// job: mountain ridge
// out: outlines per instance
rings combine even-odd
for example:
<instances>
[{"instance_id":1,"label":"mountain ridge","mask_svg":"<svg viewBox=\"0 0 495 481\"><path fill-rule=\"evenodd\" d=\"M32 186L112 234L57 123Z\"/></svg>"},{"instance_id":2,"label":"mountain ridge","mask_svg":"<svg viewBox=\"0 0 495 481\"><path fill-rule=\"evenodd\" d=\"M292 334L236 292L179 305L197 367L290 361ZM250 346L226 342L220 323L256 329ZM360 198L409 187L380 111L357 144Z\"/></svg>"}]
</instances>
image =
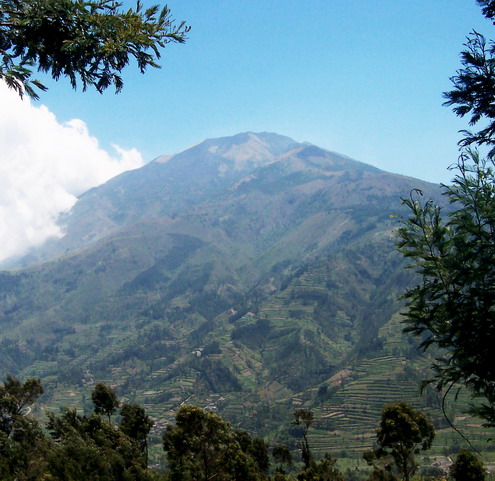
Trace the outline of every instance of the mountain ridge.
<instances>
[{"instance_id":1,"label":"mountain ridge","mask_svg":"<svg viewBox=\"0 0 495 481\"><path fill-rule=\"evenodd\" d=\"M293 163L292 170L303 170L305 162L309 164L320 158L320 165L312 165L316 169L331 169L332 163L341 169L376 169L341 155L276 134L264 132L258 134L247 132L233 136L206 140L170 157L165 163L152 161L141 168L123 173L105 183L82 194L72 209L60 217L59 222L61 228L65 233L62 239L51 239L39 248L34 249L16 264L10 263L9 267L25 267L34 263L48 260L82 247L144 217L174 216L209 198L223 192L224 187L243 181L260 169L267 168L270 164L280 162Z\"/></svg>"}]
</instances>

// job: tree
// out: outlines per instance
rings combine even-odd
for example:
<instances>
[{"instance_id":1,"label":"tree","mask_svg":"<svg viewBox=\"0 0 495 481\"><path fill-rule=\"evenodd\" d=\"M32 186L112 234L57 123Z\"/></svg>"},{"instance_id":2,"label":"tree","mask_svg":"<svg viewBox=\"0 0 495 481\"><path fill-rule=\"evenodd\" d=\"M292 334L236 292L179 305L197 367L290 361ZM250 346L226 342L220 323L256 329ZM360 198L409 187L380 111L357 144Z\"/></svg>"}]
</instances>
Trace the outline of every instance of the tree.
<instances>
[{"instance_id":1,"label":"tree","mask_svg":"<svg viewBox=\"0 0 495 481\"><path fill-rule=\"evenodd\" d=\"M293 463L292 456L289 448L285 445L277 445L272 448L272 455L274 460L278 463L278 468L277 466L276 471L286 475L286 471Z\"/></svg>"},{"instance_id":2,"label":"tree","mask_svg":"<svg viewBox=\"0 0 495 481\"><path fill-rule=\"evenodd\" d=\"M44 459L46 452L49 448L48 443L38 423L29 416L29 408L44 391L39 379L28 379L23 383L14 377L9 375L3 385L0 385L0 479L7 481L19 479L39 479L44 469Z\"/></svg>"},{"instance_id":3,"label":"tree","mask_svg":"<svg viewBox=\"0 0 495 481\"><path fill-rule=\"evenodd\" d=\"M257 470L261 473L267 473L270 465L268 445L265 440L259 437L253 437L246 432L241 430L236 430L234 433L235 438L239 444L243 452L249 454L257 466Z\"/></svg>"},{"instance_id":4,"label":"tree","mask_svg":"<svg viewBox=\"0 0 495 481\"><path fill-rule=\"evenodd\" d=\"M465 450L461 450L456 457L456 459L450 469L450 478L454 481L485 481L485 468L483 463L472 452Z\"/></svg>"},{"instance_id":5,"label":"tree","mask_svg":"<svg viewBox=\"0 0 495 481\"><path fill-rule=\"evenodd\" d=\"M272 478L271 477L272 481L294 481L294 478L284 473L278 472L279 471L275 472Z\"/></svg>"},{"instance_id":6,"label":"tree","mask_svg":"<svg viewBox=\"0 0 495 481\"><path fill-rule=\"evenodd\" d=\"M294 419L292 423L294 426L298 426L302 428L301 434L303 439L298 445L301 450L301 455L306 469L310 468L313 461L313 456L309 447L308 434L309 429L314 422L314 417L313 412L309 410L301 408L294 411L293 415Z\"/></svg>"},{"instance_id":7,"label":"tree","mask_svg":"<svg viewBox=\"0 0 495 481\"><path fill-rule=\"evenodd\" d=\"M472 409L474 413L485 419L488 425L495 425L495 369L492 350L495 342L495 224L495 180L492 161L481 160L475 151L466 151L461 157L458 168L459 172L451 186L443 186L444 193L454 208L443 220L441 209L430 201L423 203L414 195L404 201L411 211L411 215L399 230L399 250L407 257L413 260L412 266L422 276L422 283L406 291L405 330L422 337L421 347L426 349L433 344L443 349L433 364L434 376L428 382L435 382L438 389L451 389L455 383L460 383L470 389L473 395L484 399L482 405Z\"/></svg>"},{"instance_id":8,"label":"tree","mask_svg":"<svg viewBox=\"0 0 495 481\"><path fill-rule=\"evenodd\" d=\"M49 421L47 426L52 436L56 441L46 460L48 476L40 479L108 481L112 480L141 481L150 481L158 479L151 471L147 469L140 443L120 430L95 413L88 417L79 415L75 409L69 409L59 416L49 413Z\"/></svg>"},{"instance_id":9,"label":"tree","mask_svg":"<svg viewBox=\"0 0 495 481\"><path fill-rule=\"evenodd\" d=\"M160 9L156 5L144 10L139 0L135 9L122 10L122 2L114 0L32 0L28 2L20 0L0 0L0 78L21 95L25 93L34 98L39 98L34 88L47 90L40 81L32 79L33 69L46 73L56 80L63 76L68 77L73 89L80 83L84 92L91 85L100 93L113 84L117 93L123 88L123 80L119 74L134 57L141 74L149 67L158 67L157 60L161 57L160 49L170 42L184 43L189 27L183 22L175 24L167 7Z\"/></svg>"},{"instance_id":10,"label":"tree","mask_svg":"<svg viewBox=\"0 0 495 481\"><path fill-rule=\"evenodd\" d=\"M450 211L446 216L431 200L422 203L420 190L403 200L410 210L410 215L399 230L398 249L412 261L411 265L421 276L420 283L406 292L405 330L421 337L423 350L435 345L441 348L439 356L433 364L433 377L426 382L434 382L439 390L445 389L444 398L456 383L466 386L474 398L481 398L481 404L471 411L486 421L486 426L495 426L495 369L492 351L495 340L495 191L494 163L495 155L495 42L486 40L480 33L472 32L461 55L462 67L452 79L454 86L453 90L444 94L447 101L445 105L454 106L454 112L460 116L470 115L470 126L488 120L488 125L475 133L464 131L465 138L459 143L463 146L452 185L442 186L443 192L451 204ZM495 0L477 0L485 16L495 24ZM481 159L474 146L490 146L489 159Z\"/></svg>"},{"instance_id":11,"label":"tree","mask_svg":"<svg viewBox=\"0 0 495 481\"><path fill-rule=\"evenodd\" d=\"M29 379L23 383L10 375L4 384L0 386L0 412L2 423L0 430L0 480L5 481L19 481L58 480L77 481L81 480L102 481L120 480L131 481L157 481L162 477L147 468L146 456L143 450L143 441L149 429L149 420L142 409L136 405L124 405L121 426L117 427L108 422L101 416L95 413L87 417L79 415L75 409L66 410L60 415L47 413L49 420L44 430L29 414L27 407L31 405L43 391L40 381L36 379ZM46 430L52 435L47 437Z\"/></svg>"},{"instance_id":12,"label":"tree","mask_svg":"<svg viewBox=\"0 0 495 481\"><path fill-rule=\"evenodd\" d=\"M153 422L142 407L136 404L123 404L121 411L120 410L121 419L119 427L124 434L137 441L144 455L145 466L147 465L148 457L148 452L147 437L153 425Z\"/></svg>"},{"instance_id":13,"label":"tree","mask_svg":"<svg viewBox=\"0 0 495 481\"><path fill-rule=\"evenodd\" d=\"M362 455L371 466L381 459L385 461L384 466L385 471L392 471L394 468L405 481L409 481L417 468L414 456L422 450L426 450L430 448L435 435L434 427L424 414L412 408L407 402L397 402L385 406L382 412L380 426L377 430L377 443L380 447Z\"/></svg>"},{"instance_id":14,"label":"tree","mask_svg":"<svg viewBox=\"0 0 495 481\"><path fill-rule=\"evenodd\" d=\"M47 439L37 421L27 415L17 418L9 435L0 430L0 478L3 481L34 480L43 479L42 475L46 468L46 459L51 450L52 446L49 440Z\"/></svg>"},{"instance_id":15,"label":"tree","mask_svg":"<svg viewBox=\"0 0 495 481\"><path fill-rule=\"evenodd\" d=\"M495 156L495 44L493 40L487 41L485 37L474 30L468 37L464 49L461 53L461 62L463 67L451 79L454 86L453 90L444 93L444 97L448 100L443 105L450 106L455 106L453 110L460 118L470 114L469 126L473 126L484 120L488 121L488 125L477 132L463 131L464 139L458 143L463 147L473 145L488 145L491 149L488 156ZM495 0L476 0L482 8L483 15L495 25Z\"/></svg>"},{"instance_id":16,"label":"tree","mask_svg":"<svg viewBox=\"0 0 495 481\"><path fill-rule=\"evenodd\" d=\"M207 412L195 406L189 405L182 405L176 413L176 426L168 425L163 436L163 447L166 452L169 465L171 481L205 481L209 480L222 481L255 481L263 479L263 474L259 472L257 465L249 453L243 451L238 435L233 431L230 425L215 414Z\"/></svg>"},{"instance_id":17,"label":"tree","mask_svg":"<svg viewBox=\"0 0 495 481\"><path fill-rule=\"evenodd\" d=\"M476 0L478 4L482 7L482 12L485 17L489 19L493 22L495 17L495 1L493 0Z\"/></svg>"},{"instance_id":18,"label":"tree","mask_svg":"<svg viewBox=\"0 0 495 481\"><path fill-rule=\"evenodd\" d=\"M0 430L9 435L14 427L16 422L21 416L24 409L34 403L39 396L43 393L43 388L39 379L31 378L22 383L15 377L8 375L6 380L0 388Z\"/></svg>"},{"instance_id":19,"label":"tree","mask_svg":"<svg viewBox=\"0 0 495 481\"><path fill-rule=\"evenodd\" d=\"M96 383L95 387L91 394L92 400L95 406L95 413L99 414L103 414L108 416L109 423L111 419L111 415L115 413L119 405L119 402L116 395L115 391L110 387L102 383Z\"/></svg>"},{"instance_id":20,"label":"tree","mask_svg":"<svg viewBox=\"0 0 495 481\"><path fill-rule=\"evenodd\" d=\"M366 481L396 481L396 478L389 472L378 469L374 469L371 474L367 479Z\"/></svg>"},{"instance_id":21,"label":"tree","mask_svg":"<svg viewBox=\"0 0 495 481\"><path fill-rule=\"evenodd\" d=\"M495 89L486 87L495 83L495 45L493 41L487 42L484 36L474 31L465 44L466 49L461 54L461 60L463 68L458 71L456 76L451 78L454 85L454 89L443 94L447 100L444 105L449 106L456 105L453 110L458 116L463 117L470 114L469 126L473 126L481 120L488 120L488 125L477 132L463 130L464 138L458 143L464 147L474 144L481 145L486 144L491 148L490 157L495 154L494 140L495 128Z\"/></svg>"},{"instance_id":22,"label":"tree","mask_svg":"<svg viewBox=\"0 0 495 481\"><path fill-rule=\"evenodd\" d=\"M336 465L337 460L329 453L325 453L324 457L318 463L313 463L311 467L305 469L305 470L298 474L297 479L299 481L344 481L343 477Z\"/></svg>"}]
</instances>

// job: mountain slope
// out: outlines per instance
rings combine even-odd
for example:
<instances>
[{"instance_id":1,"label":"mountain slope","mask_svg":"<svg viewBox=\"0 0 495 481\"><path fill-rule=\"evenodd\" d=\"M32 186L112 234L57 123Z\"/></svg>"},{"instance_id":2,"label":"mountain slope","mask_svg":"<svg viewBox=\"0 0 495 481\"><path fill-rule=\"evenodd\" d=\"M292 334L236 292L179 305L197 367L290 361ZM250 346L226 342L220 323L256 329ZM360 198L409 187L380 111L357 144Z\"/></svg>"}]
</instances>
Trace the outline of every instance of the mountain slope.
<instances>
[{"instance_id":1,"label":"mountain slope","mask_svg":"<svg viewBox=\"0 0 495 481\"><path fill-rule=\"evenodd\" d=\"M316 393L338 388L332 378L371 356L378 356L387 340L382 327L396 319L400 307L396 300L412 278L393 245L398 216L405 214L399 198L415 187L438 199L438 186L385 172L341 155L274 134L243 133L230 138L210 139L162 162L157 160L136 171L128 172L83 195L65 219L66 236L35 255L41 259L64 254L40 265L0 274L0 370L23 376L40 376L49 387L64 386L71 398L48 397L46 402L60 405L82 400L94 379L107 381L131 398L146 404L156 417L167 417L174 407L189 399L225 412L232 420L252 429L261 429L260 414L266 403L281 405L279 416L284 416L298 403L317 406L325 400ZM400 366L409 350L408 343L394 354Z\"/></svg>"},{"instance_id":2,"label":"mountain slope","mask_svg":"<svg viewBox=\"0 0 495 481\"><path fill-rule=\"evenodd\" d=\"M270 189L269 182L279 183L279 173L290 182L297 182L296 178L302 171L316 178L322 174L324 178L340 171L355 171L378 170L347 158L306 144L298 144L290 138L268 133L245 133L230 137L207 140L162 162L160 158L137 170L124 173L106 183L83 194L71 211L60 218L60 225L66 234L61 240L53 240L20 261L20 265L24 266L62 255L89 244L139 220L168 216L174 218L191 211L194 207L222 196L227 189L236 189L269 173L264 189Z\"/></svg>"},{"instance_id":3,"label":"mountain slope","mask_svg":"<svg viewBox=\"0 0 495 481\"><path fill-rule=\"evenodd\" d=\"M115 306L138 304L129 300L143 292L149 297L174 306L174 299L184 298L188 309L197 296L209 296L218 305L209 315L217 315L222 308L233 304L255 287L262 289L265 283L275 290L286 276L307 262L363 236L390 238L394 215L401 210L399 197L414 187L432 190L433 186L411 179L382 172L372 167L309 145L297 144L290 139L272 134L248 134L215 140L208 140L170 159L165 164L153 163L137 171L128 172L83 196L69 215L66 236L54 251L70 252L64 259L27 270L31 284L27 280L25 293L36 292L36 301L26 299L23 305L34 305L37 317L49 316L52 321L100 316L98 306L112 298ZM30 317L20 308L8 314L8 320ZM120 316L120 308L110 309L109 315Z\"/></svg>"},{"instance_id":4,"label":"mountain slope","mask_svg":"<svg viewBox=\"0 0 495 481\"><path fill-rule=\"evenodd\" d=\"M140 219L154 218L167 215L173 217L193 207L199 203L214 197L257 167L271 161L298 143L286 137L265 133L258 134L244 133L231 137L207 140L163 161L162 156L139 169L121 174L103 185L90 190L81 196L71 211L60 219L61 228L67 233L62 239L49 242L40 249L36 249L19 263L24 266L58 256L86 245Z\"/></svg>"}]
</instances>

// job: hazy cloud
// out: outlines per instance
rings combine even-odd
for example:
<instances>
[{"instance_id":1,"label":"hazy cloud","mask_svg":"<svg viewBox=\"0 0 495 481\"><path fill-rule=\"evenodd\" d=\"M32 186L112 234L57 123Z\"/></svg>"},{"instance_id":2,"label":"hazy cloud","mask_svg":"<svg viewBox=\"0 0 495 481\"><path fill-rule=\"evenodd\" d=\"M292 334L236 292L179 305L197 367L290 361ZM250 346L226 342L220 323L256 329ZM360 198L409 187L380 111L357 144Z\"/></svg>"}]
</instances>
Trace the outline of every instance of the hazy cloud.
<instances>
[{"instance_id":1,"label":"hazy cloud","mask_svg":"<svg viewBox=\"0 0 495 481\"><path fill-rule=\"evenodd\" d=\"M111 155L100 147L97 139L89 134L86 124L77 118L61 125L46 106L33 106L29 99L22 100L0 81L0 261L9 257L20 255L32 246L38 245L51 236L62 236L56 222L59 213L70 209L76 200L76 196L122 172L143 165L143 158L136 149L125 150L114 144L115 152Z\"/></svg>"}]
</instances>

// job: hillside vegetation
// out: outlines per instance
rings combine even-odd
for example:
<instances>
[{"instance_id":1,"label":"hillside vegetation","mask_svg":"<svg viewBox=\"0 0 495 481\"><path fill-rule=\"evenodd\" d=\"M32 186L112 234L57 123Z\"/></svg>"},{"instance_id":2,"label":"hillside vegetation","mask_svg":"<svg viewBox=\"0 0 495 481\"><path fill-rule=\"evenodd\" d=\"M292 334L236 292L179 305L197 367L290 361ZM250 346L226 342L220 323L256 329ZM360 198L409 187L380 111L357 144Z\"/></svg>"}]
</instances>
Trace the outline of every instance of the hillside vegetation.
<instances>
[{"instance_id":1,"label":"hillside vegetation","mask_svg":"<svg viewBox=\"0 0 495 481\"><path fill-rule=\"evenodd\" d=\"M417 351L415 341L401 335L399 295L414 280L394 246L397 220L404 212L399 199L417 187L440 202L437 186L385 172L337 154L278 135L245 133L232 137L208 140L169 159L159 159L136 171L128 172L83 195L63 220L66 237L52 241L22 260L23 268L0 273L0 374L41 378L46 391L41 401L49 410L64 406L90 410L89 393L97 380L109 384L128 401L141 403L160 426L171 420L180 404L192 403L222 414L237 427L286 443L290 442L287 421L296 407L313 408L316 421L310 436L316 452L337 451L344 456L357 456L372 443L382 404L401 399L426 410L440 430L433 452L448 453L454 441L440 411L438 394L431 391L419 396L418 381L423 378L427 364ZM490 436L457 409L451 415L476 444Z\"/></svg>"}]
</instances>

